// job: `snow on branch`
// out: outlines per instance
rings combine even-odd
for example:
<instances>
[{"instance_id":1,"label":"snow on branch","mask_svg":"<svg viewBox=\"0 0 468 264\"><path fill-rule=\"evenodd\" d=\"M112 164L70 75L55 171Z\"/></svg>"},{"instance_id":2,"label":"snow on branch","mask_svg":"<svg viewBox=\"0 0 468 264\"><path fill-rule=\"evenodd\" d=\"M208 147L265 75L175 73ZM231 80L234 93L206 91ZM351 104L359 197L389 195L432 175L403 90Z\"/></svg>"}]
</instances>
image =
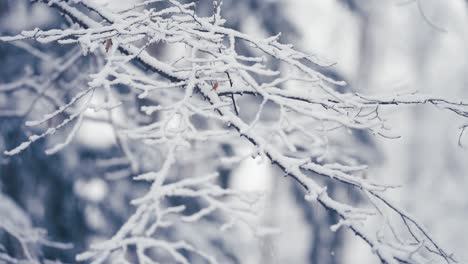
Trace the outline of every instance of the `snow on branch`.
<instances>
[{"instance_id":1,"label":"snow on branch","mask_svg":"<svg viewBox=\"0 0 468 264\"><path fill-rule=\"evenodd\" d=\"M136 255L141 262L154 263L155 252L162 251L168 259L180 263L189 263L186 251L212 263L217 263L217 258L191 243L179 233L176 240L168 240L160 230L170 229L177 233L184 225L202 222L204 218L215 215L228 222L242 222L252 226L244 216L255 214L241 193L221 188L213 182L214 174L203 177L188 175L181 179L175 178L174 169L178 163L188 162L179 157L191 152L192 157L203 154L200 148L224 143L235 145L247 140L258 155L274 164L306 190L306 198L339 215L341 219L331 230L345 226L367 242L383 263L424 263L435 255L447 263L457 262L443 249L420 223L393 203L383 193L394 186L376 183L359 175L367 166L324 162L322 149L328 144L329 131L357 129L386 137L392 137L378 108L410 104L431 104L451 111L463 117L468 117L468 104L439 97L418 95L372 96L340 92L335 88L346 84L328 77L313 69L320 61L279 41L280 35L262 39L225 27L219 11L220 5L215 5L215 14L210 17L199 17L194 10L195 3L183 4L175 0L145 1L125 10L112 11L89 0L73 1L41 0L72 20L77 25L64 29L22 31L18 36L0 37L2 41L24 41L30 39L43 43L57 43L63 45L80 45L83 56L88 54L105 59L96 72L88 75L88 88L76 91L71 99L57 106L56 110L33 121L27 121L26 126L40 126L64 113L68 116L57 125L46 128L45 132L33 136L16 148L4 153L8 155L17 154L39 139L52 135L58 129L75 120L78 128L86 109L112 111L116 108L123 108L128 115L126 124L115 129L123 141L133 140L152 148L165 151L166 157L158 171L142 173L134 179L152 183L147 194L133 201L136 211L112 238L104 242L92 245L90 249L76 258L80 261L91 260L95 263L102 263L114 257L125 259L128 247L136 247ZM354 187L355 191L369 196L370 208L359 208L328 196L327 187L318 181L319 176ZM378 219L390 230L394 230L391 214L397 214L407 229L405 235L394 232L380 234L367 226L371 219ZM181 44L185 48L183 56L162 59L149 52L151 45L175 46ZM83 98L99 91L108 95L119 94L120 102L93 105ZM171 205L169 198L175 196L193 199L204 206L187 215L185 205ZM26 78L0 86L0 92L13 92L19 87L30 84ZM238 103L240 97L261 97L256 109ZM241 41L257 51L253 57L242 55L237 47ZM65 142L51 148L47 153L55 153L70 143L77 128L73 128ZM119 86L129 87L129 94L123 95L117 90ZM272 61L281 63L281 71L271 68ZM135 162L132 151L126 148L125 155ZM227 197L237 197L239 204L232 205ZM151 8L151 4L157 2L166 3L159 8ZM274 117L269 111L276 111Z\"/></svg>"}]
</instances>

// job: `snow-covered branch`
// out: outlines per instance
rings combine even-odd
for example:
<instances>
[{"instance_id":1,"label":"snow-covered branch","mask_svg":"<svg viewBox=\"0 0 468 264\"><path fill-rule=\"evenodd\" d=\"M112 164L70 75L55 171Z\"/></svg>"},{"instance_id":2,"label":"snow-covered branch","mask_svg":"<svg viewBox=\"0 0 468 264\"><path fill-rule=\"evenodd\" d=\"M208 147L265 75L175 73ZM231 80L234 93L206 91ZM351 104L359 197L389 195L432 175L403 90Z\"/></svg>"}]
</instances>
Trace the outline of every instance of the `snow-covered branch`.
<instances>
[{"instance_id":1,"label":"snow-covered branch","mask_svg":"<svg viewBox=\"0 0 468 264\"><path fill-rule=\"evenodd\" d=\"M162 230L183 230L185 225L202 222L203 218L223 213L220 221L250 223L247 216L256 213L239 192L221 188L213 183L214 174L203 177L188 175L181 179L175 179L173 171L177 164L186 162L181 157L186 153L201 154L206 144L216 145L223 143L234 145L248 141L256 154L274 164L306 190L306 198L339 215L342 219L331 228L347 227L367 242L383 263L424 263L434 255L449 263L455 263L454 258L443 249L420 223L388 199L383 192L396 186L379 184L360 176L366 165L327 162L325 158L331 132L337 129L369 131L377 136L392 137L384 120L379 113L379 108L410 104L431 104L451 111L463 117L468 117L468 104L439 97L418 95L372 96L340 92L334 88L347 84L332 79L313 69L321 62L289 45L280 43L280 35L262 39L225 27L217 4L213 17L199 17L194 10L195 3L183 4L175 0L159 1L146 1L124 10L112 11L89 0L72 1L42 0L71 19L76 24L68 29L22 31L18 36L0 37L5 42L33 40L43 43L57 43L65 45L80 45L82 53L105 59L97 71L90 74L86 88L74 92L67 102L53 99L55 110L25 124L30 127L45 126L44 131L33 135L16 148L6 151L6 155L16 155L39 139L50 136L70 123L75 123L64 142L49 148L48 154L56 153L70 143L87 110L111 112L121 107L127 115L124 125L114 127L130 163L138 163L125 142L132 140L151 148L165 151L165 159L156 172L144 172L134 179L148 181L152 186L147 194L133 201L136 211L113 237L104 242L95 244L86 252L76 258L81 261L93 259L93 263L101 263L114 257L126 260L128 247L135 247L137 258L143 263L155 263L156 251L179 263L190 263L185 252L190 252L211 263L216 263L216 257L189 242L194 237L184 238L184 234L178 234L175 240L167 240ZM321 176L348 185L369 198L370 208L359 208L345 201L339 201L328 194L326 185L320 183ZM30 87L42 96L52 81L60 77L80 57L73 55L57 65L53 77L40 86L27 75L22 79L0 86L0 92L13 93L22 87ZM164 45L175 48L181 45L183 50L177 57L160 58L150 52L151 45ZM182 197L192 199L204 206L187 215L185 205L171 205L169 197ZM392 222L396 213L407 228L406 233L388 232L394 230ZM241 41L256 50L254 56L241 55L236 47ZM375 232L367 226L372 219L378 219L385 225L386 233ZM106 95L106 102L96 105L90 102L98 91ZM241 98L260 98L255 109L244 105ZM281 63L280 70L271 68L272 62ZM56 126L45 125L52 120L60 120ZM165 3L156 9L149 6L157 2ZM238 203L233 205L227 197L236 199ZM123 93L118 87L129 87ZM39 54L26 47L34 56Z\"/></svg>"}]
</instances>

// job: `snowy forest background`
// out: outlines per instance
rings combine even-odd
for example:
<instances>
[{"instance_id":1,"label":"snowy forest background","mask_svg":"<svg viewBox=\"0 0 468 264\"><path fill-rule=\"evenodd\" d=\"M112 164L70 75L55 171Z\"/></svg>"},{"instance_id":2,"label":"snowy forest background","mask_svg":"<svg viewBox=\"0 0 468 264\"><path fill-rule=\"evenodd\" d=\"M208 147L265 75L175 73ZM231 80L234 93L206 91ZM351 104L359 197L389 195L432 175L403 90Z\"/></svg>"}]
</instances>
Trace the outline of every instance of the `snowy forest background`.
<instances>
[{"instance_id":1,"label":"snowy forest background","mask_svg":"<svg viewBox=\"0 0 468 264\"><path fill-rule=\"evenodd\" d=\"M293 43L296 48L319 58L328 66L314 68L319 72L334 79L347 82L341 91L368 94L410 94L417 92L468 102L468 1L417 0L413 1L324 0L224 0L220 13L226 21L226 26L252 36L267 38L281 32L281 43ZM123 147L115 131L115 124L108 123L109 112L87 110L73 140L57 153L48 156L44 151L67 139L65 134L59 133L36 141L16 155L1 155L0 162L0 262L13 263L45 263L53 260L74 264L77 255L88 250L91 244L109 239L126 223L137 207L131 201L146 194L149 184L131 179L164 163L164 152L137 146L130 141ZM195 227L182 226L162 233L168 239L184 234L194 243L212 252L221 263L380 263L379 259L365 242L344 227L332 232L330 227L339 222L337 214L304 200L303 190L270 163L253 156L246 145L233 146L219 141L218 145L211 143L203 150L183 158L183 164L176 167L176 175L201 175L217 170L219 186L252 193L257 215L248 219L268 228L252 232L248 225L220 235L220 217L208 216ZM444 249L452 253L459 264L468 262L468 195L468 137L459 128L467 123L467 118L430 105L399 105L380 110L396 138L374 136L369 131L357 129L333 135L327 154L346 163L350 160L369 167L362 176L377 182L402 186L388 193L393 201L419 220ZM35 120L54 109L49 107L54 95L69 101L73 96L68 88L84 80L75 80L73 76L96 74L111 43L105 43L100 47L102 55L81 60L73 54L73 48L81 55L79 45L43 44L31 41L0 42L0 152L12 150L35 132L24 121ZM46 4L20 0L0 0L0 36L13 36L24 30L64 28L68 20ZM22 83L33 88L17 92L13 83L24 76L45 86L53 84L60 93L52 92L51 99L39 98L33 90L42 87ZM365 199L339 183L326 180L327 192L356 204L364 203ZM182 51L176 47L153 45L147 49L161 58L171 58ZM134 5L136 1L92 0L96 4L114 10L121 10ZM213 0L199 0L195 9L200 16L209 16L213 11ZM130 121L130 117L116 108L112 119L118 126ZM77 66L62 76L53 75L59 62ZM192 263L206 263L185 248L180 253ZM241 111L248 112L258 101L249 99L238 102ZM198 202L174 197L169 203L184 204L199 208ZM246 56L255 56L257 52L247 45L239 47ZM138 164L120 157L127 151L133 152ZM107 99L105 94L96 92L93 99L97 105ZM106 263L126 263L116 255L105 259ZM126 261L144 263L136 252ZM209 162L220 157L218 152L227 157L225 163ZM377 230L382 223L369 221L367 225L374 225ZM178 263L172 260L162 258L161 263ZM53 127L55 120L49 120L47 124ZM432 263L446 263L435 258ZM271 66L281 70L282 64ZM129 252L139 251L129 246Z\"/></svg>"}]
</instances>

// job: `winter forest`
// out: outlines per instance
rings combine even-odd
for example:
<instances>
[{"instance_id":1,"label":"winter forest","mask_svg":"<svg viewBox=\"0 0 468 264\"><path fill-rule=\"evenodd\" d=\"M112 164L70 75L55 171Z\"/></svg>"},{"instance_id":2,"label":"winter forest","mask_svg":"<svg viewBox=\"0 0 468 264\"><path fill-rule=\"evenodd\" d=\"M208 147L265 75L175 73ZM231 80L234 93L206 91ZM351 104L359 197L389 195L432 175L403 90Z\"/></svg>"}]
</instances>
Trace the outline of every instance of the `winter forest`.
<instances>
[{"instance_id":1,"label":"winter forest","mask_svg":"<svg viewBox=\"0 0 468 264\"><path fill-rule=\"evenodd\" d=\"M290 0L0 0L0 263L172 263L321 264L468 263L468 125L468 0L413 0Z\"/></svg>"}]
</instances>

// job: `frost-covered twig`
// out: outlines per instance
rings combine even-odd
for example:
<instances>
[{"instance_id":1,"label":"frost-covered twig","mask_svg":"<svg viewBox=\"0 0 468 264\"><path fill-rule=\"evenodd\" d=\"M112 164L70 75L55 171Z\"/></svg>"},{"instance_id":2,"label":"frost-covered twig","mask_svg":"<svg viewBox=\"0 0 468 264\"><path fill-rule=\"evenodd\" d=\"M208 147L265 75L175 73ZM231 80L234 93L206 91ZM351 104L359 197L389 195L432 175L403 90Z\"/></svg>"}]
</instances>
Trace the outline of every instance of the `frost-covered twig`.
<instances>
[{"instance_id":1,"label":"frost-covered twig","mask_svg":"<svg viewBox=\"0 0 468 264\"><path fill-rule=\"evenodd\" d=\"M427 261L426 253L434 253L449 264L455 262L417 221L381 194L394 186L378 184L358 175L366 167L349 164L324 161L324 151L329 141L319 139L331 137L328 132L339 128L364 130L390 138L384 119L379 115L379 107L404 104L432 104L449 110L467 118L467 103L451 101L443 98L417 95L371 96L339 92L333 87L345 85L314 70L311 65L321 65L314 58L280 42L280 35L260 39L226 27L218 11L212 17L199 17L194 10L195 3L183 4L174 0L164 1L167 5L159 9L145 7L152 0L115 13L89 0L81 0L74 4L64 1L43 1L67 16L80 27L65 29L25 31L16 36L0 38L4 41L33 39L42 43L79 44L84 54L93 53L106 57L106 62L98 72L90 76L89 88L75 95L72 100L30 125L40 125L75 105L88 91L109 91L119 86L130 88L129 97L145 102L136 110L130 104L104 104L92 107L97 110L121 107L139 117L138 121L130 119L124 128L114 128L118 134L152 148L166 151L167 156L158 172L143 173L135 179L151 182L151 188L147 194L133 202L137 210L111 239L91 247L89 251L78 256L79 261L92 259L96 263L105 262L114 252L123 258L129 246L136 246L139 260L151 262L155 250L163 250L169 259L181 263L188 263L189 259L181 251L190 251L210 262L216 262L216 258L184 240L166 241L158 237L158 230L172 228L174 233L182 224L193 224L219 212L237 221L248 223L241 215L254 212L247 204L232 206L224 200L225 196L240 197L244 195L213 185L211 176L200 178L190 175L177 180L171 172L175 164L183 162L182 153L199 153L200 145L227 143L234 145L247 140L258 155L268 160L305 188L307 192L306 198L339 215L342 220L331 229L346 226L367 242L383 263L419 263ZM325 186L318 181L317 175L354 187L357 192L369 193L383 203L374 202L370 209L362 209L330 197ZM383 223L393 230L389 210L400 215L408 230L405 235L392 232L392 236L381 236L367 226L370 219L383 217ZM186 55L164 61L148 53L148 46L159 43L167 45L184 44ZM170 205L170 198L174 196L192 199L205 206L186 216L186 207ZM235 97L262 97L256 109L246 112L247 107L236 103ZM239 53L236 47L241 42L251 46L259 55L249 57ZM79 111L56 127L49 128L38 137L43 138L80 115ZM39 138L35 136L7 154L16 154ZM268 64L273 61L281 63L281 71L271 69ZM102 21L93 20L85 11L97 13ZM4 91L14 90L15 84L3 86ZM406 242L405 236L412 236L418 243ZM51 150L58 150L71 141L67 138L66 142ZM133 156L128 148L126 156Z\"/></svg>"}]
</instances>

